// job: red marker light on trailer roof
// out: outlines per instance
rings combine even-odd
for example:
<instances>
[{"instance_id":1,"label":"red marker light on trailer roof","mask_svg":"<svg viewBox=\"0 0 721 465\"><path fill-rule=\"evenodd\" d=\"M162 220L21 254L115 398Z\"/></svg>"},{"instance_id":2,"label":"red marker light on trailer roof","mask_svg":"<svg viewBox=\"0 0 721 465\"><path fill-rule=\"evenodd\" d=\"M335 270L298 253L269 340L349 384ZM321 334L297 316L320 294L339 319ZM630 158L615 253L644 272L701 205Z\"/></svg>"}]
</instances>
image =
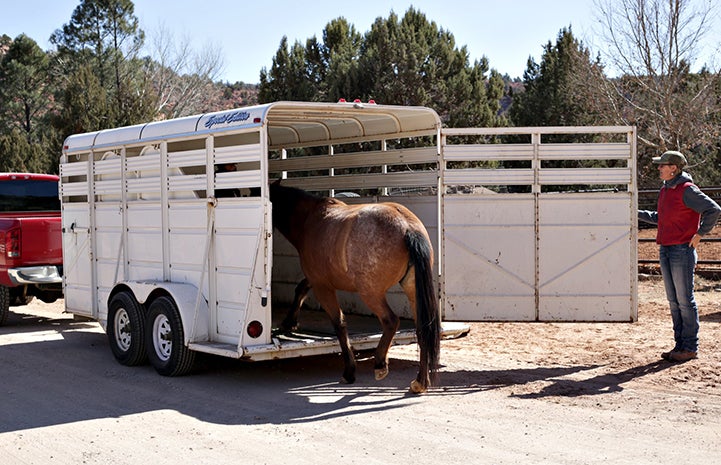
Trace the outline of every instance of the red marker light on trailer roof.
<instances>
[{"instance_id":1,"label":"red marker light on trailer roof","mask_svg":"<svg viewBox=\"0 0 721 465\"><path fill-rule=\"evenodd\" d=\"M340 98L338 101L338 103L346 103L346 99L344 98Z\"/></svg>"},{"instance_id":2,"label":"red marker light on trailer roof","mask_svg":"<svg viewBox=\"0 0 721 465\"><path fill-rule=\"evenodd\" d=\"M372 104L375 105L376 103L374 99L370 99L368 102L368 104Z\"/></svg>"}]
</instances>

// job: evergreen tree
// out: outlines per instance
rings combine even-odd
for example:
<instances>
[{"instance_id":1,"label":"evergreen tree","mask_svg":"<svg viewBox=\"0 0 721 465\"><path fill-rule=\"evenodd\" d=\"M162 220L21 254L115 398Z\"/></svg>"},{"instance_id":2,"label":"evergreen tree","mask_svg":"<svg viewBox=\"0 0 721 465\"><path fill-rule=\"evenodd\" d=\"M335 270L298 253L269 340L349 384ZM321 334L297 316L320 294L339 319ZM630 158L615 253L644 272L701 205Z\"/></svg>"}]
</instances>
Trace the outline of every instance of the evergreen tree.
<instances>
[{"instance_id":1,"label":"evergreen tree","mask_svg":"<svg viewBox=\"0 0 721 465\"><path fill-rule=\"evenodd\" d=\"M359 60L361 72L361 98L372 98L381 103L404 105L419 105L432 107L438 112L445 124L452 126L496 126L503 123L498 113L503 89L503 81L495 70L489 74L488 60L484 57L470 66L466 47L456 48L454 36L449 32L438 28L434 22L429 22L423 13L410 8L400 21L393 12L387 20L377 19L366 36Z\"/></svg>"},{"instance_id":2,"label":"evergreen tree","mask_svg":"<svg viewBox=\"0 0 721 465\"><path fill-rule=\"evenodd\" d=\"M305 49L298 41L289 49L287 38L284 36L273 60L270 72L263 68L260 75L259 98L260 103L285 100L292 101L300 101L313 100L314 95L313 82L309 75L306 60Z\"/></svg>"},{"instance_id":3,"label":"evergreen tree","mask_svg":"<svg viewBox=\"0 0 721 465\"><path fill-rule=\"evenodd\" d=\"M523 79L525 90L514 95L509 117L515 126L566 126L599 125L610 120L612 116L607 97L598 90L603 86L591 86L594 81L605 80L600 62L591 60L589 50L574 37L570 27L560 31L555 44L548 42L544 47L541 62L537 63L529 57Z\"/></svg>"},{"instance_id":4,"label":"evergreen tree","mask_svg":"<svg viewBox=\"0 0 721 465\"><path fill-rule=\"evenodd\" d=\"M15 129L21 129L28 141L38 141L38 121L48 112L51 92L48 70L49 60L46 53L42 51L35 41L22 34L9 44L7 52L0 62L0 123L0 132L8 133Z\"/></svg>"},{"instance_id":5,"label":"evergreen tree","mask_svg":"<svg viewBox=\"0 0 721 465\"><path fill-rule=\"evenodd\" d=\"M322 43L311 37L303 48L298 41L290 50L285 36L274 58L271 70L262 69L259 90L259 101L264 102L283 100L336 101L340 98L370 100L385 104L428 106L434 108L448 125L493 126L503 123L499 113L504 84L497 71L489 71L488 61L484 58L469 66L467 47L456 48L453 35L427 20L425 15L411 7L401 19L392 11L387 19L377 18L368 32L362 36L342 18L331 21L324 30Z\"/></svg>"},{"instance_id":6,"label":"evergreen tree","mask_svg":"<svg viewBox=\"0 0 721 465\"><path fill-rule=\"evenodd\" d=\"M318 99L325 101L336 101L342 98L353 99L358 85L358 60L362 39L361 35L356 32L355 28L343 18L338 18L327 24L323 32L323 43L317 45L309 43L306 49L308 58L315 58L315 63L311 60L309 61L313 68L311 75L317 80ZM314 52L317 48L318 52Z\"/></svg>"},{"instance_id":7,"label":"evergreen tree","mask_svg":"<svg viewBox=\"0 0 721 465\"><path fill-rule=\"evenodd\" d=\"M96 77L100 87L104 90L107 101L101 115L99 108L87 108L92 113L82 119L89 121L102 121L106 127L122 126L138 123L152 118L154 111L154 95L148 91L148 83L141 71L142 61L136 58L144 40L144 34L138 25L138 20L134 15L134 6L131 0L83 0L72 14L71 21L52 34L51 42L57 46L57 58L61 64L62 75L67 76L71 79L78 73L89 71ZM66 103L71 94L65 92L63 99ZM81 101L77 104L73 103L75 110L83 105ZM62 132L67 136L69 128L62 128Z\"/></svg>"},{"instance_id":8,"label":"evergreen tree","mask_svg":"<svg viewBox=\"0 0 721 465\"><path fill-rule=\"evenodd\" d=\"M63 128L65 132L64 137L77 133L96 131L114 126L112 109L108 107L113 102L108 100L106 92L90 65L80 67L70 76L70 80L61 94L59 102L63 109L53 122L56 127Z\"/></svg>"},{"instance_id":9,"label":"evergreen tree","mask_svg":"<svg viewBox=\"0 0 721 465\"><path fill-rule=\"evenodd\" d=\"M0 172L29 172L50 173L57 172L57 162L48 156L47 147L40 142L32 142L28 140L27 135L23 130L16 128L0 136Z\"/></svg>"}]
</instances>

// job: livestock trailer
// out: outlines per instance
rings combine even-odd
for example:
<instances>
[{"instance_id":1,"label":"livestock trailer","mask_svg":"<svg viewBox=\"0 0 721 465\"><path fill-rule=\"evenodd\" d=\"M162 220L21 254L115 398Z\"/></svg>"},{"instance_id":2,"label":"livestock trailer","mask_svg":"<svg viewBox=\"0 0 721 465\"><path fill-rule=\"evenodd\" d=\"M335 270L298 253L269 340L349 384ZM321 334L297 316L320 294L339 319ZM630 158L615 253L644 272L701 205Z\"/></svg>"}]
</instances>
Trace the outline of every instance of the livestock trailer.
<instances>
[{"instance_id":1,"label":"livestock trailer","mask_svg":"<svg viewBox=\"0 0 721 465\"><path fill-rule=\"evenodd\" d=\"M336 338L317 329L285 335L273 329L293 298L294 287L303 278L295 251L273 228L268 185L273 181L353 202L381 202L388 199L408 206L424 223L433 241L439 301L446 332L465 330L449 322L492 321L636 321L636 216L635 129L631 127L444 128L440 117L432 108L355 103L276 102L262 105L70 136L65 142L60 165L64 266L65 311L98 320L108 334L112 351L120 362L129 365L143 362L147 347L162 361L157 371L171 376L188 371L195 351L242 359L257 360L336 352ZM351 335L357 351L377 345L379 326ZM402 317L412 316L400 288L389 293L389 303ZM354 294L340 294L341 306L351 314L368 313ZM395 343L413 342L414 330L401 329ZM220 196L232 188L238 196ZM232 163L234 171L217 169Z\"/></svg>"}]
</instances>

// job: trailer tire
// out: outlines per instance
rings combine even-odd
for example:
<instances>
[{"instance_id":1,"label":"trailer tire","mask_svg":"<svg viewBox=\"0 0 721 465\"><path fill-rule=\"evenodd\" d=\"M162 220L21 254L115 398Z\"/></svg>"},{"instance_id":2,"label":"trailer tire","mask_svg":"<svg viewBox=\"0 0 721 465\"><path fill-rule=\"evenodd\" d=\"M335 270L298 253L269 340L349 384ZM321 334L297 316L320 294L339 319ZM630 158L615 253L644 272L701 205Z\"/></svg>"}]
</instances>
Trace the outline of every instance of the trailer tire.
<instances>
[{"instance_id":1,"label":"trailer tire","mask_svg":"<svg viewBox=\"0 0 721 465\"><path fill-rule=\"evenodd\" d=\"M146 336L146 343L148 358L158 373L164 376L181 376L187 374L193 367L196 353L184 345L184 333L181 319L176 305L172 298L166 296L162 296L153 301L149 308Z\"/></svg>"},{"instance_id":2,"label":"trailer tire","mask_svg":"<svg viewBox=\"0 0 721 465\"><path fill-rule=\"evenodd\" d=\"M130 292L122 291L112 297L108 309L107 335L112 352L118 362L126 366L134 366L144 364L147 360L147 353L145 347L145 328L146 324L142 307Z\"/></svg>"},{"instance_id":3,"label":"trailer tire","mask_svg":"<svg viewBox=\"0 0 721 465\"><path fill-rule=\"evenodd\" d=\"M9 288L6 286L0 285L0 326L2 326L6 321L8 317L10 304L10 295Z\"/></svg>"}]
</instances>

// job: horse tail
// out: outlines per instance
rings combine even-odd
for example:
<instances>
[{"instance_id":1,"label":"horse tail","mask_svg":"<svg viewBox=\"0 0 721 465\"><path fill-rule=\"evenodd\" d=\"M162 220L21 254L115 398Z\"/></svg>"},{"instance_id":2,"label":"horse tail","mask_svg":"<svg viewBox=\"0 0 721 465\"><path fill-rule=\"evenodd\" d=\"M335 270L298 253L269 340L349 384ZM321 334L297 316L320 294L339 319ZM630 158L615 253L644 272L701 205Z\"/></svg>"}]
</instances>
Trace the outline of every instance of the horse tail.
<instances>
[{"instance_id":1,"label":"horse tail","mask_svg":"<svg viewBox=\"0 0 721 465\"><path fill-rule=\"evenodd\" d=\"M419 373L419 381L424 388L429 381L436 381L439 366L440 352L441 327L439 306L436 297L432 266L432 247L426 236L419 230L408 230L404 237L410 258L410 263L415 269L416 321L416 334L421 356L420 367L426 373Z\"/></svg>"}]
</instances>

